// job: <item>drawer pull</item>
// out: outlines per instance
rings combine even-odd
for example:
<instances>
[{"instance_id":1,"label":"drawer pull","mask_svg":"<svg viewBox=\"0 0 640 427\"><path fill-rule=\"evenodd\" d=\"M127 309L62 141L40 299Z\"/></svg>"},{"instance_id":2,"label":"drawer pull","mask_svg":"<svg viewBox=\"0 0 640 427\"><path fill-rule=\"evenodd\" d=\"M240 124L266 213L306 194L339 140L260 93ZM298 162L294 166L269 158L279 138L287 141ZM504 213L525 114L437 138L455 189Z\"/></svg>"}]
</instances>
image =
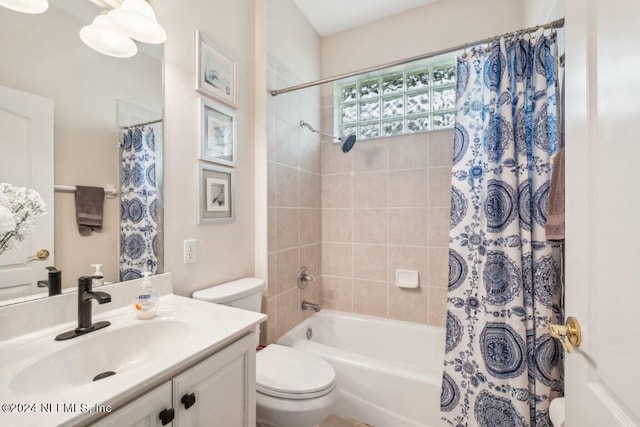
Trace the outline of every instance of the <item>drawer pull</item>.
<instances>
[{"instance_id":1,"label":"drawer pull","mask_svg":"<svg viewBox=\"0 0 640 427\"><path fill-rule=\"evenodd\" d=\"M174 420L175 416L175 412L174 408L166 408L159 413L159 417L162 422L163 426L168 424Z\"/></svg>"},{"instance_id":2,"label":"drawer pull","mask_svg":"<svg viewBox=\"0 0 640 427\"><path fill-rule=\"evenodd\" d=\"M181 401L184 405L185 409L188 409L196 403L196 397L194 393L189 393L191 394L185 394L181 399Z\"/></svg>"}]
</instances>

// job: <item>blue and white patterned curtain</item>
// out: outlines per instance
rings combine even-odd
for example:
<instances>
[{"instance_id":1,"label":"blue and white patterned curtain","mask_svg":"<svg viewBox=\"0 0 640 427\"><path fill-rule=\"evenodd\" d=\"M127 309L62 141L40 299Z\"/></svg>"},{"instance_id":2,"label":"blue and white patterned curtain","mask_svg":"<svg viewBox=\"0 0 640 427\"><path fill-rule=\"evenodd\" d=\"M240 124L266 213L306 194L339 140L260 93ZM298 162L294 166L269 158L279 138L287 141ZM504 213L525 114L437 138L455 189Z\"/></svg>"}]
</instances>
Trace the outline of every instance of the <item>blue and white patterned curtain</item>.
<instances>
[{"instance_id":1,"label":"blue and white patterned curtain","mask_svg":"<svg viewBox=\"0 0 640 427\"><path fill-rule=\"evenodd\" d=\"M441 417L456 426L508 427L531 426L550 426L548 411L550 400L563 394L563 356L561 344L549 336L547 326L562 321L559 249L545 239L545 229L552 160L558 149L557 120L558 116L557 47L555 35L547 36L539 29L533 36L526 34L496 41L489 49L479 48L458 59L457 102L452 180L446 349L441 398Z\"/></svg>"},{"instance_id":2,"label":"blue and white patterned curtain","mask_svg":"<svg viewBox=\"0 0 640 427\"><path fill-rule=\"evenodd\" d=\"M155 140L153 129L149 127L132 127L124 131L121 142L122 156L121 185L121 224L120 247L120 280L125 281L140 278L145 271L149 271L155 274L157 270L157 212L158 208L157 204Z\"/></svg>"}]
</instances>

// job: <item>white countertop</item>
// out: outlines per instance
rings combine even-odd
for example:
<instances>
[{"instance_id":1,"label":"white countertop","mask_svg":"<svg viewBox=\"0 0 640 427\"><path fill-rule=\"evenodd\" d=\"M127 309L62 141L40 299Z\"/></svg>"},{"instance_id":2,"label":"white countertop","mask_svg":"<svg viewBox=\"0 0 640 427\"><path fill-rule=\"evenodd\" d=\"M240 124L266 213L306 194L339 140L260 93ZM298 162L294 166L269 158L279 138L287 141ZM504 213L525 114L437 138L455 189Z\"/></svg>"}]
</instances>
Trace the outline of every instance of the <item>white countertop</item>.
<instances>
[{"instance_id":1,"label":"white countertop","mask_svg":"<svg viewBox=\"0 0 640 427\"><path fill-rule=\"evenodd\" d=\"M46 329L12 337L0 343L0 405L0 426L67 426L84 424L105 414L95 414L96 405L104 405L114 410L141 394L168 380L191 365L201 360L248 333L255 331L256 326L267 318L264 314L257 313L199 301L171 294L165 294L160 297L157 317L149 320L137 320L131 304L95 314L92 322L107 320L112 324L103 329L65 341L54 341L55 335L76 328L76 321L61 323ZM44 364L51 363L50 369L55 370L56 366L51 362L59 352L84 340L88 343L100 341L102 335L127 327L136 327L141 321L153 328L150 322L172 322L178 325L189 323L188 333L171 335L171 342L156 353L144 354L144 359L115 370L115 375L93 382L60 384L49 382L44 391L25 390L18 375L30 370L35 365L41 371ZM145 336L140 336L139 346L145 346Z\"/></svg>"}]
</instances>

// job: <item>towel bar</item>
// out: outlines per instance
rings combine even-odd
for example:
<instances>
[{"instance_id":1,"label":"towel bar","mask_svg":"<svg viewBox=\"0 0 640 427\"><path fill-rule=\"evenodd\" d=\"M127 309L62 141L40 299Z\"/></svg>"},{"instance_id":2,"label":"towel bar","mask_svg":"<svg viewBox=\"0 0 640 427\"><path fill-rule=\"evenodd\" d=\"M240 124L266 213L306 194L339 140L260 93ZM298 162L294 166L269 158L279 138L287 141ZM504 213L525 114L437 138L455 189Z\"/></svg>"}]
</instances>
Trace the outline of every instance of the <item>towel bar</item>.
<instances>
[{"instance_id":1,"label":"towel bar","mask_svg":"<svg viewBox=\"0 0 640 427\"><path fill-rule=\"evenodd\" d=\"M109 198L111 199L116 198L118 192L114 185L105 185L104 189L105 191L105 198ZM76 187L74 186L54 185L54 190L58 192L76 192Z\"/></svg>"}]
</instances>

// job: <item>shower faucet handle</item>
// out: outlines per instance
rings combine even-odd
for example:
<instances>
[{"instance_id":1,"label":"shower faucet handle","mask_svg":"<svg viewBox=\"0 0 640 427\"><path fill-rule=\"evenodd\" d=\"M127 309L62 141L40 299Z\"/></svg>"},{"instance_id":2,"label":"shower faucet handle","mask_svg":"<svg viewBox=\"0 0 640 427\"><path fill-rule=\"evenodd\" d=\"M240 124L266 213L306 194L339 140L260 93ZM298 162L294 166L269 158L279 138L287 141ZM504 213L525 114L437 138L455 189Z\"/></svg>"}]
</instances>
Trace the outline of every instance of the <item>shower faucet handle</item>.
<instances>
[{"instance_id":1,"label":"shower faucet handle","mask_svg":"<svg viewBox=\"0 0 640 427\"><path fill-rule=\"evenodd\" d=\"M301 289L305 289L308 285L311 282L315 280L315 276L311 275L309 270L306 266L302 266L299 270L297 274L297 279L298 287Z\"/></svg>"}]
</instances>

